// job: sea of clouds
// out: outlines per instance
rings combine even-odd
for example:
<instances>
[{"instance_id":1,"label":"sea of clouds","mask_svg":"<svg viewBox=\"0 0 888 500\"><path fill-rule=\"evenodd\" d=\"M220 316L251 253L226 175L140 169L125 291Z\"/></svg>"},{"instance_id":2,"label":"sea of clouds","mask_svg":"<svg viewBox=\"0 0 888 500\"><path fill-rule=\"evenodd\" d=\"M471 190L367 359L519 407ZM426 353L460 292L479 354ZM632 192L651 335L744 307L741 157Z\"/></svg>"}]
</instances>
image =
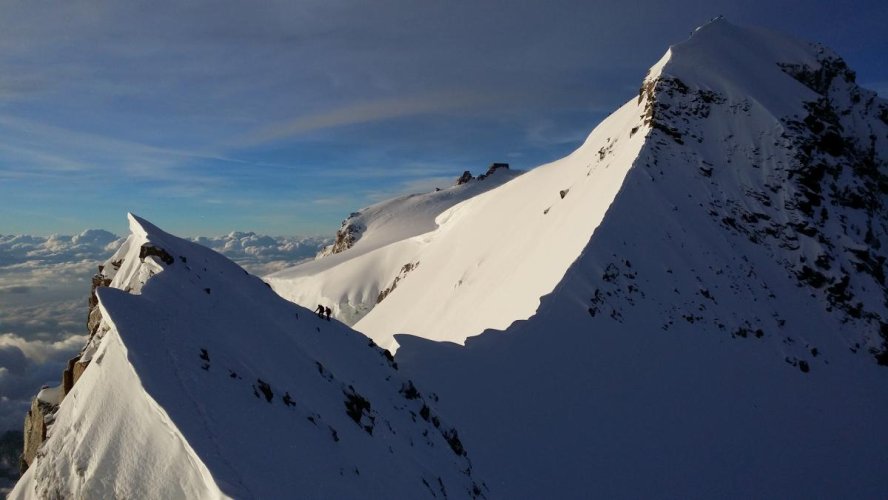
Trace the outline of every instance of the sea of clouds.
<instances>
[{"instance_id":1,"label":"sea of clouds","mask_svg":"<svg viewBox=\"0 0 888 500\"><path fill-rule=\"evenodd\" d=\"M73 236L54 235L49 237L22 235L0 235L0 433L8 429L21 429L31 399L44 384L58 384L66 361L82 348L86 340L87 303L92 275L96 272L97 266L111 256L124 239L104 230L88 230ZM314 257L320 248L330 243L330 238L312 237L271 237L248 232L234 232L224 236L192 238L198 243L222 253L252 273L260 276Z\"/></svg>"}]
</instances>

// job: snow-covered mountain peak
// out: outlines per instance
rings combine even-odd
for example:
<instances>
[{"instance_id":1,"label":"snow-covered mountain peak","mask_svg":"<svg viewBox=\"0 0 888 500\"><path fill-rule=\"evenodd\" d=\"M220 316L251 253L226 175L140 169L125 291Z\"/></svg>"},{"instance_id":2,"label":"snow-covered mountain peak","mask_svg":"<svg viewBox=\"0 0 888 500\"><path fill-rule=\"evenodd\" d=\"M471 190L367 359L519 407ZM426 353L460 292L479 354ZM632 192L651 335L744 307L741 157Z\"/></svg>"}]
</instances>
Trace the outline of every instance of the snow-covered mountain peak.
<instances>
[{"instance_id":1,"label":"snow-covered mountain peak","mask_svg":"<svg viewBox=\"0 0 888 500\"><path fill-rule=\"evenodd\" d=\"M483 293L473 293L471 307L458 309L419 300L421 288L439 285L420 274L429 259L356 327L372 333L405 332L396 358L405 371L443 395L449 410L465 419L467 440L482 443L475 462L513 498L570 497L581 491L611 498L743 498L808 496L876 498L883 496L882 472L888 469L888 437L880 430L888 414L885 392L888 356L888 292L885 265L888 260L888 105L872 92L855 85L853 72L830 50L759 29L741 28L721 20L698 29L689 40L675 45L652 70L638 97L594 130L589 141L568 158L534 170L510 184L453 209L458 214L440 228L471 226L482 217L472 204L511 206L507 191L527 179L567 183L570 160L589 160L600 133L618 143L602 157L629 156L619 167L618 189L571 187L565 198L584 209L554 228L539 228L532 217L522 212L523 230L539 236L554 254L582 229L583 243L529 316L514 314L515 323L466 338L463 346L430 341L446 330L457 331L467 323L461 314L496 325L497 315L521 299L520 279L544 268L546 261L514 258L527 241L513 236L514 225L499 234L498 259L510 259L509 274L483 282ZM604 199L606 212L597 224L580 226L596 212L590 203ZM533 470L546 463L547 475L514 473ZM465 244L458 251L470 254L487 250ZM532 207L536 201L528 188L521 200ZM625 111L636 120L612 121ZM454 301L442 285L436 295ZM469 266L468 278L482 274Z\"/></svg>"},{"instance_id":2,"label":"snow-covered mountain peak","mask_svg":"<svg viewBox=\"0 0 888 500\"><path fill-rule=\"evenodd\" d=\"M269 277L274 287L287 298L305 304L331 301L348 321L360 320L355 327L388 348L396 346L390 335L402 332L435 339L459 342L488 328L503 329L514 321L529 318L538 309L539 297L552 291L587 242L620 190L627 175L666 141L689 147L676 155L686 155L695 149L690 145L720 136L728 143L734 142L732 130L745 128L739 119L753 116L758 135L781 135L783 118L806 114L805 102L818 96L792 76L786 68L822 68L833 53L819 46L760 29L739 27L719 18L696 30L689 39L673 46L649 71L636 100L630 101L601 124L574 153L561 160L540 167L505 185L456 205L438 215L425 236L386 242L385 248L356 259L345 255L334 261L301 267ZM379 217L390 227L410 226L380 203ZM374 231L361 228L365 241L372 241ZM366 304L355 314L350 307L356 302ZM380 290L376 307L366 305Z\"/></svg>"},{"instance_id":3,"label":"snow-covered mountain peak","mask_svg":"<svg viewBox=\"0 0 888 500\"><path fill-rule=\"evenodd\" d=\"M673 46L652 68L638 96L598 127L578 150L565 159L541 167L508 184L453 207L436 217L437 230L402 243L374 259L342 261L347 292L366 289L366 269L381 269L380 262L389 262L389 286L376 307L355 326L385 346L395 347L389 336L399 332L458 342L487 328L504 329L513 321L527 318L537 310L538 297L552 290L584 246L616 196L630 197L636 177L658 180L657 196L640 201L632 210L659 213L676 209L691 199L722 229L756 240L793 277L820 290L828 307L847 310L851 320L864 319L849 347L884 352L880 318L887 317L872 289L883 290L878 253L862 250L880 238L883 214L880 191L886 144L884 100L855 84L853 71L830 49L763 29L738 27L720 18L696 30L689 39ZM576 185L578 172L588 179L588 192ZM847 269L862 269L865 276L844 278ZM551 245L538 254L533 251L542 241ZM274 286L285 290L286 275ZM330 287L329 279L321 277L320 287ZM554 191L560 200L555 206L550 200ZM849 283L862 280L860 291ZM524 241L521 235L534 235L533 241ZM817 244L800 243L813 237ZM804 353L789 354L791 361Z\"/></svg>"},{"instance_id":4,"label":"snow-covered mountain peak","mask_svg":"<svg viewBox=\"0 0 888 500\"><path fill-rule=\"evenodd\" d=\"M385 347L396 347L392 334L403 333L459 343L487 329L505 330L512 322L529 318L538 311L540 297L556 290L570 265L586 250L602 222L611 218L628 227L650 224L654 214L671 213L688 204L688 221L702 215L707 222L693 228L719 240L726 231L756 242L767 259L777 263L796 283L811 284L830 309L840 308L868 324L848 330L850 348L883 351L879 325L888 314L881 305L885 281L879 274L881 254L863 249L882 238L885 215L882 200L888 112L882 99L855 84L853 72L832 50L761 28L739 27L719 18L697 29L686 41L673 45L648 73L637 96L600 124L574 153L452 207L438 215L428 233L403 239L354 258L344 253L339 259L299 268L270 277L273 286L286 297L306 305L330 301L363 332ZM348 308L358 297L378 303L351 315ZM389 227L399 227L399 215L381 210ZM656 183L653 194L635 200L647 182ZM612 208L622 197L636 201L620 210ZM701 260L740 258L715 253ZM844 278L850 269L863 269L864 275ZM624 248L609 246L611 255L626 254ZM668 237L657 252L671 251ZM738 316L736 330L748 328ZM787 359L799 359L803 352L792 352ZM750 259L747 249L739 257Z\"/></svg>"},{"instance_id":5,"label":"snow-covered mountain peak","mask_svg":"<svg viewBox=\"0 0 888 500\"><path fill-rule=\"evenodd\" d=\"M161 247L171 239L179 240L165 232L150 222L132 213L127 213L128 226L130 231L130 236L133 240L133 244L138 246L150 243L155 243Z\"/></svg>"},{"instance_id":6,"label":"snow-covered mountain peak","mask_svg":"<svg viewBox=\"0 0 888 500\"><path fill-rule=\"evenodd\" d=\"M638 100L645 103L645 120L653 130L638 162L642 174L660 182L658 190L674 210L692 199L716 224L762 248L736 250L746 260L762 250L794 279L821 297L827 311L834 311L842 321L859 325L845 330L850 349L873 352L882 360L888 351L888 327L883 326L888 315L883 305L888 301L880 248L886 244L885 170L888 156L888 105L874 93L856 85L854 73L837 54L819 44L800 41L765 30L737 27L721 19L700 29L687 41L674 46L646 80Z\"/></svg>"},{"instance_id":7,"label":"snow-covered mountain peak","mask_svg":"<svg viewBox=\"0 0 888 500\"><path fill-rule=\"evenodd\" d=\"M800 87L799 82L787 78L780 66L793 65L817 69L827 60L839 59L835 53L821 45L800 40L767 29L737 26L722 18L717 18L695 30L687 40L671 46L662 59L652 67L644 83L644 87L652 87L658 79L676 80L697 90L717 93L727 99L747 99L771 110L780 117L803 111L799 107L799 97L808 97L809 90Z\"/></svg>"},{"instance_id":8,"label":"snow-covered mountain peak","mask_svg":"<svg viewBox=\"0 0 888 500\"><path fill-rule=\"evenodd\" d=\"M348 327L281 299L264 282L213 251L171 235L135 215L129 217L132 234L95 277L88 344L64 378L61 404L54 408L55 401L41 402L39 423L46 437L11 498L49 497L237 498L302 496L343 498L392 496L410 498L447 494L468 497L485 496L487 487L474 478L469 458L456 430L435 409L437 396L425 393L399 374L391 355Z\"/></svg>"}]
</instances>

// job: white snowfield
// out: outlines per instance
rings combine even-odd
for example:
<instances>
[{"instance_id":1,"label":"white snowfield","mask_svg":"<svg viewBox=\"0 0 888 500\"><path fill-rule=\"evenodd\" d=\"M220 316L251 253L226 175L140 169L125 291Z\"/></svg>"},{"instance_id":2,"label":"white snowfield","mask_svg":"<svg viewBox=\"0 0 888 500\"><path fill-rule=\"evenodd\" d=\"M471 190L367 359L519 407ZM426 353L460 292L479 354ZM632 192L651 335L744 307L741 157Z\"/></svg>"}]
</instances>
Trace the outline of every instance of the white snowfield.
<instances>
[{"instance_id":1,"label":"white snowfield","mask_svg":"<svg viewBox=\"0 0 888 500\"><path fill-rule=\"evenodd\" d=\"M92 362L63 401L35 462L18 483L9 498L364 498L368 497L433 498L445 491L456 497L484 496L486 486L475 480L458 435L435 411L433 401L412 388L383 350L368 344L367 338L337 322L329 322L277 296L264 282L209 249L164 233L144 220L130 215L131 235L105 266L105 275L113 278L110 287L97 290L104 323L83 353Z\"/></svg>"},{"instance_id":2,"label":"white snowfield","mask_svg":"<svg viewBox=\"0 0 888 500\"><path fill-rule=\"evenodd\" d=\"M313 310L320 303L332 308L334 317L351 326L376 306L380 292L390 287L405 265L419 263L424 243L418 236L434 230L437 226L436 218L443 212L454 205L492 189L520 176L522 172L500 169L482 180L476 179L467 183L428 193L409 195L382 202L361 210L347 221L361 228L359 238L352 247L340 253L326 255L314 260L264 277L282 297Z\"/></svg>"},{"instance_id":3,"label":"white snowfield","mask_svg":"<svg viewBox=\"0 0 888 500\"><path fill-rule=\"evenodd\" d=\"M470 199L442 213L436 220L439 226L436 230L414 239L415 254L410 259L421 264L406 277L388 297L356 324L355 328L387 348L396 348L392 334L408 333L428 339L458 343L489 328L504 330L514 321L529 318L537 311L540 297L552 291L588 242L620 188L644 141L646 130L641 121L642 106L633 99L599 125L579 149L565 158L536 168L496 189Z\"/></svg>"},{"instance_id":4,"label":"white snowfield","mask_svg":"<svg viewBox=\"0 0 888 500\"><path fill-rule=\"evenodd\" d=\"M376 217L388 219L383 236L377 236L371 225L353 249L268 276L268 280L282 296L308 307L318 303L333 303L336 314L345 320L358 319L354 327L388 350L397 349L393 334L404 332L435 340L459 342L488 328L506 329L513 321L530 317L539 307L539 297L552 291L588 241L615 196L645 139L646 129L641 118L643 106L634 99L600 124L579 149L566 158L537 168L490 191L473 196L434 217L434 225L412 223L420 219L414 206L407 210L378 210ZM377 306L378 291L387 289L400 275L396 288ZM407 231L390 222L406 215ZM349 311L344 305L360 304L357 314ZM392 236L406 233L412 237L398 240ZM421 215L436 215L440 211L426 210ZM401 272L406 263L415 267L407 272ZM386 244L360 245L381 240ZM419 228L431 230L420 235Z\"/></svg>"}]
</instances>

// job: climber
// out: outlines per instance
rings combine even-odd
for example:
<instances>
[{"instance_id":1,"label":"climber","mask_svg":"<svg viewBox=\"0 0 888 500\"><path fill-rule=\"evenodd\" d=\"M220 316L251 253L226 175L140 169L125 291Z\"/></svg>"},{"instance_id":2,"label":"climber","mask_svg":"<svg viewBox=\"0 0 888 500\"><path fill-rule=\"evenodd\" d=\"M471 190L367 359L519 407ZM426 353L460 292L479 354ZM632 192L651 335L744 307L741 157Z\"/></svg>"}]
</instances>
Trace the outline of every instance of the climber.
<instances>
[{"instance_id":1,"label":"climber","mask_svg":"<svg viewBox=\"0 0 888 500\"><path fill-rule=\"evenodd\" d=\"M327 307L325 307L326 318L329 322L330 321L332 312L331 308Z\"/></svg>"},{"instance_id":2,"label":"climber","mask_svg":"<svg viewBox=\"0 0 888 500\"><path fill-rule=\"evenodd\" d=\"M322 319L324 318L325 308L324 306L319 304L315 311L317 313L318 317Z\"/></svg>"}]
</instances>

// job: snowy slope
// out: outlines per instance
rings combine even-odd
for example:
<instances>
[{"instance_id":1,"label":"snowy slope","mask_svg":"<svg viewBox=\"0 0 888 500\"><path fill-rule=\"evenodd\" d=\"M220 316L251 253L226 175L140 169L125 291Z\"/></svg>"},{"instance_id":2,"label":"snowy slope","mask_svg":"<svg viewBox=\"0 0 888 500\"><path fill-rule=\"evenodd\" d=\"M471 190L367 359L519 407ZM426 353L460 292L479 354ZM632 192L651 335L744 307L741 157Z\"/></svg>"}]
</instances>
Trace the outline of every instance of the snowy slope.
<instances>
[{"instance_id":1,"label":"snowy slope","mask_svg":"<svg viewBox=\"0 0 888 500\"><path fill-rule=\"evenodd\" d=\"M673 47L650 71L632 110L644 123L636 134L644 137L607 212L576 259L530 319L468 339L463 347L402 335L396 361L419 382L439 393L446 413L456 418L472 446L476 469L503 498L883 498L888 444L888 371L886 364L885 262L888 178L888 105L873 93L855 86L852 72L829 49L757 29L740 28L720 19L697 30L689 40ZM408 331L425 337L429 329L417 319L381 318L402 287L356 326L378 331ZM444 332L454 317L445 309L433 318ZM421 277L417 272L403 286L404 295L415 293ZM514 293L511 288L488 285L488 294ZM503 233L503 255L511 246ZM619 129L605 135L621 138Z\"/></svg>"},{"instance_id":2,"label":"snowy slope","mask_svg":"<svg viewBox=\"0 0 888 500\"><path fill-rule=\"evenodd\" d=\"M51 418L47 439L34 462L15 488L10 498L66 497L75 498L277 498L293 496L315 498L402 497L475 497L486 493L482 482L476 481L456 430L446 424L433 407L435 397L427 398L399 373L387 353L344 325L319 319L309 311L279 298L260 280L213 251L165 233L144 220L130 216L131 235L103 269L110 286L97 289L101 323L80 358L89 365Z\"/></svg>"},{"instance_id":3,"label":"snowy slope","mask_svg":"<svg viewBox=\"0 0 888 500\"><path fill-rule=\"evenodd\" d=\"M387 349L396 349L392 333L407 332L432 339L459 342L488 328L505 328L514 321L532 316L539 304L539 297L551 291L585 245L613 199L644 140L642 119L643 105L633 100L603 122L577 151L566 158L535 169L495 189L476 195L444 211L390 210L388 205L380 205L373 217L387 221L385 231L369 229L351 250L266 277L276 291L286 298L307 306L332 303L337 315L346 322L360 320L354 327ZM418 216L434 215L433 224L413 224ZM386 245L368 245L382 239Z\"/></svg>"},{"instance_id":4,"label":"snowy slope","mask_svg":"<svg viewBox=\"0 0 888 500\"><path fill-rule=\"evenodd\" d=\"M319 303L332 307L334 317L350 325L355 323L377 304L381 293L391 289L396 279L400 282L417 262L422 244L414 238L437 228L436 218L450 207L508 182L522 173L506 169L498 169L484 177L434 192L408 195L381 202L350 215L343 223L335 242L319 253L318 259L270 275L265 278L282 297L314 310Z\"/></svg>"},{"instance_id":5,"label":"snowy slope","mask_svg":"<svg viewBox=\"0 0 888 500\"><path fill-rule=\"evenodd\" d=\"M435 217L451 206L494 188L521 174L506 168L490 168L487 173L475 178L468 172L458 179L456 184L445 189L437 189L432 192L406 195L372 205L352 214L344 220L335 241L317 254L319 259L357 247L352 253L352 257L379 247L433 230L436 226Z\"/></svg>"},{"instance_id":6,"label":"snowy slope","mask_svg":"<svg viewBox=\"0 0 888 500\"><path fill-rule=\"evenodd\" d=\"M619 109L594 130L579 149L564 159L539 167L503 186L455 206L437 217L438 229L417 239L418 250L413 260L421 264L377 307L354 326L386 348L395 348L392 333L406 332L429 339L459 342L488 328L504 329L516 320L529 318L537 309L540 296L550 292L561 279L568 267L577 257L602 219L644 142L642 118L643 105L633 100Z\"/></svg>"}]
</instances>

